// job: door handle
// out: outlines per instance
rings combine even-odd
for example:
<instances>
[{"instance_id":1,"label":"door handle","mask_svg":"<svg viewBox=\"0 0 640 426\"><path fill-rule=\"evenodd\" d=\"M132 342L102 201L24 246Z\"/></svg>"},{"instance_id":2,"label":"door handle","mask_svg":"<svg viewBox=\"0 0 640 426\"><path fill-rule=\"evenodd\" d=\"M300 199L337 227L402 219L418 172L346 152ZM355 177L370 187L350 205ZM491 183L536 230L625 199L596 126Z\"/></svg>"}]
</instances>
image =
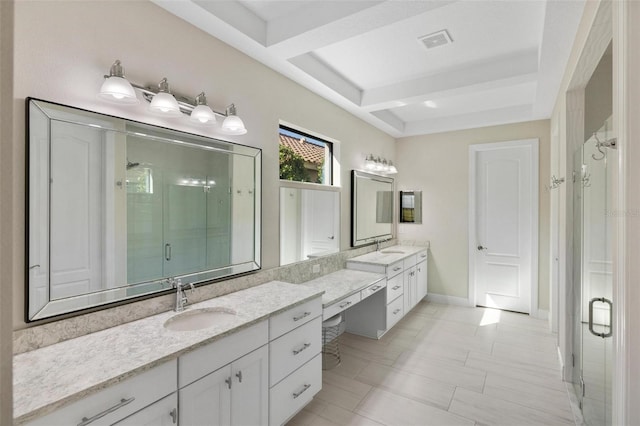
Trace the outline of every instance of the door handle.
<instances>
[{"instance_id":1,"label":"door handle","mask_svg":"<svg viewBox=\"0 0 640 426\"><path fill-rule=\"evenodd\" d=\"M489 248L485 247L481 246L483 245L478 245L477 248L477 250L482 251L482 250L486 250Z\"/></svg>"},{"instance_id":2,"label":"door handle","mask_svg":"<svg viewBox=\"0 0 640 426\"><path fill-rule=\"evenodd\" d=\"M170 261L171 259L171 244L167 243L166 245L165 243L165 257L166 261Z\"/></svg>"},{"instance_id":3,"label":"door handle","mask_svg":"<svg viewBox=\"0 0 640 426\"><path fill-rule=\"evenodd\" d=\"M593 335L604 338L612 336L612 322L613 312L612 314L613 309L611 301L603 297L599 298L594 298L589 301L589 320L588 324L589 330ZM605 303L609 305L609 333L599 333L594 331L593 326L593 306L595 302Z\"/></svg>"}]
</instances>

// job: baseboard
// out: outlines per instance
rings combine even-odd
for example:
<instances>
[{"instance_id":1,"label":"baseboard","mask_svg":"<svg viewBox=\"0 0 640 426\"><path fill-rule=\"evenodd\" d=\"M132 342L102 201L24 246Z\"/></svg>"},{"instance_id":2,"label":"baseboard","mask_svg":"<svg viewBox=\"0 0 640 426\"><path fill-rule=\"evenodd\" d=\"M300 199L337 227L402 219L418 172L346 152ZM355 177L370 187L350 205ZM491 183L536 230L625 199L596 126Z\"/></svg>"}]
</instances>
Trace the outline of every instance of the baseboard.
<instances>
[{"instance_id":1,"label":"baseboard","mask_svg":"<svg viewBox=\"0 0 640 426\"><path fill-rule=\"evenodd\" d=\"M444 304L469 307L472 306L467 298L464 298L439 294L429 293L426 297L426 301L440 304Z\"/></svg>"}]
</instances>

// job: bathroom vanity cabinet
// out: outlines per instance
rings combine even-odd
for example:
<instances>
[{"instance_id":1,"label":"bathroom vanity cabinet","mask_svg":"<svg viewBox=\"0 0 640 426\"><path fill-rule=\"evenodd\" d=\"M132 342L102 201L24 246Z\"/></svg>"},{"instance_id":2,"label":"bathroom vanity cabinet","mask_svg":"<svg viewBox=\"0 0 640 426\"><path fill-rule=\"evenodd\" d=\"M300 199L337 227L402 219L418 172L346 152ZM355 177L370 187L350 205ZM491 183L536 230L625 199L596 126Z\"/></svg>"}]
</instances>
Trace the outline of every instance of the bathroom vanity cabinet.
<instances>
[{"instance_id":1,"label":"bathroom vanity cabinet","mask_svg":"<svg viewBox=\"0 0 640 426\"><path fill-rule=\"evenodd\" d=\"M356 305L349 309L346 315L346 330L352 333L378 339L390 329L419 302L427 295L427 249L423 247L414 247L397 246L367 254L347 260L347 268L383 274L386 276L386 292L381 293L384 297L371 298Z\"/></svg>"},{"instance_id":2,"label":"bathroom vanity cabinet","mask_svg":"<svg viewBox=\"0 0 640 426\"><path fill-rule=\"evenodd\" d=\"M26 371L43 370L33 377L47 377L51 381L40 392L56 390L57 400L37 393L48 401L47 412L24 419L28 412L16 421L17 425L41 426L156 425L281 425L303 408L322 387L321 338L322 304L320 291L277 281L202 303L224 305L238 313L237 327L218 332L201 330L170 333L162 329L164 322L176 314L167 313L98 333L42 349L40 353L19 355L16 378L19 392L28 382L30 392L37 392L35 381ZM110 368L115 368L107 385L90 384ZM70 353L65 348L90 347L94 357ZM123 350L109 350L107 342L112 334L117 336ZM85 377L86 385L78 384L76 392L71 390L74 375ZM52 366L38 365L45 353ZM63 367L55 369L55 359L63 357ZM99 357L122 357L100 362ZM139 373L140 365L148 365L149 369Z\"/></svg>"}]
</instances>

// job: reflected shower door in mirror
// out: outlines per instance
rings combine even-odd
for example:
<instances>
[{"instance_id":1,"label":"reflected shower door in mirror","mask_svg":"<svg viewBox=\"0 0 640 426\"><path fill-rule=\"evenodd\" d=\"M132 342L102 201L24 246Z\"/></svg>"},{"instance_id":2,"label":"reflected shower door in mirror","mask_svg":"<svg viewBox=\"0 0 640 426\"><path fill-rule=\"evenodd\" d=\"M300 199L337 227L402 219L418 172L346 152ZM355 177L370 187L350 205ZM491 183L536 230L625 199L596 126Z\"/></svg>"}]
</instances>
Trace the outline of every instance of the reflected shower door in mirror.
<instances>
[{"instance_id":1,"label":"reflected shower door in mirror","mask_svg":"<svg viewBox=\"0 0 640 426\"><path fill-rule=\"evenodd\" d=\"M393 213L393 178L352 170L352 177L352 247L359 246L379 240L384 240L392 238Z\"/></svg>"},{"instance_id":2,"label":"reflected shower door in mirror","mask_svg":"<svg viewBox=\"0 0 640 426\"><path fill-rule=\"evenodd\" d=\"M185 282L195 283L260 269L260 150L216 140L155 127L36 100L29 100L29 133L28 302L27 321L35 320L160 291L168 289L167 277L180 277Z\"/></svg>"},{"instance_id":3,"label":"reflected shower door in mirror","mask_svg":"<svg viewBox=\"0 0 640 426\"><path fill-rule=\"evenodd\" d=\"M340 213L339 192L330 190L308 189L289 187L280 187L280 264L284 265L339 252L339 231L340 225L339 221Z\"/></svg>"},{"instance_id":4,"label":"reflected shower door in mirror","mask_svg":"<svg viewBox=\"0 0 640 426\"><path fill-rule=\"evenodd\" d=\"M400 191L400 222L405 223L411 223L422 224L422 191Z\"/></svg>"}]
</instances>

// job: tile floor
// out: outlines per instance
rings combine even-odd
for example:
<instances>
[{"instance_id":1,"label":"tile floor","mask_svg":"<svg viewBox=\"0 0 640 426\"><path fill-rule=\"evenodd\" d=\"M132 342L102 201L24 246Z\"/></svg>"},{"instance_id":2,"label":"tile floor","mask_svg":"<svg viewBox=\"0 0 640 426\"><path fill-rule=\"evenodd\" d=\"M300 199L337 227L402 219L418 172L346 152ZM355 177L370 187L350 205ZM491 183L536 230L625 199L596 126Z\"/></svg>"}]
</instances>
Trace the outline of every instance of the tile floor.
<instances>
[{"instance_id":1,"label":"tile floor","mask_svg":"<svg viewBox=\"0 0 640 426\"><path fill-rule=\"evenodd\" d=\"M575 425L567 389L561 379L554 335L549 332L547 322L524 315L482 308L469 308L421 302L389 332L378 341L346 333L340 337L342 365L323 373L323 388L309 404L289 422L288 426L349 425L383 425L394 426L417 425Z\"/></svg>"}]
</instances>

